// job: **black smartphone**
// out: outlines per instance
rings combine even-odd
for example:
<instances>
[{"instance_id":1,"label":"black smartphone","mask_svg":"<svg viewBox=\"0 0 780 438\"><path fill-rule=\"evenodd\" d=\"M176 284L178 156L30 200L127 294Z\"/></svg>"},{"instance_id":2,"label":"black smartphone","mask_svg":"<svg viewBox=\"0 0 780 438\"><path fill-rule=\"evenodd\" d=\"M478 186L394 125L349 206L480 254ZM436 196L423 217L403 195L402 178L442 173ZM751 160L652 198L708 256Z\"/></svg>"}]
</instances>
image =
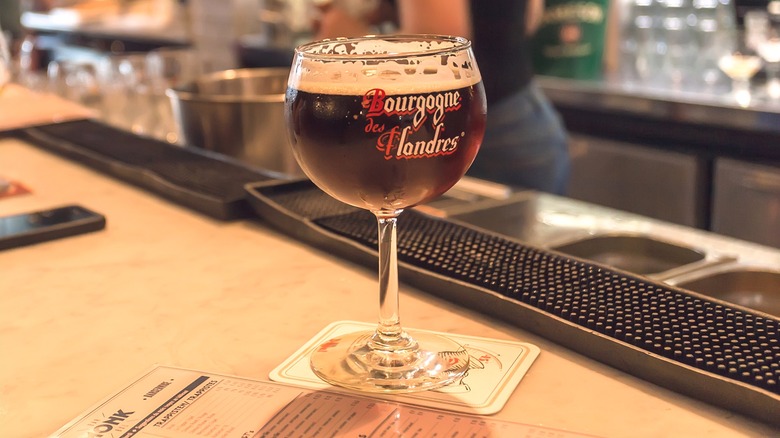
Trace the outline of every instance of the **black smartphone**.
<instances>
[{"instance_id":1,"label":"black smartphone","mask_svg":"<svg viewBox=\"0 0 780 438\"><path fill-rule=\"evenodd\" d=\"M69 205L61 207L3 217L0 217L0 250L13 248L99 230L105 228L105 216L78 205Z\"/></svg>"}]
</instances>

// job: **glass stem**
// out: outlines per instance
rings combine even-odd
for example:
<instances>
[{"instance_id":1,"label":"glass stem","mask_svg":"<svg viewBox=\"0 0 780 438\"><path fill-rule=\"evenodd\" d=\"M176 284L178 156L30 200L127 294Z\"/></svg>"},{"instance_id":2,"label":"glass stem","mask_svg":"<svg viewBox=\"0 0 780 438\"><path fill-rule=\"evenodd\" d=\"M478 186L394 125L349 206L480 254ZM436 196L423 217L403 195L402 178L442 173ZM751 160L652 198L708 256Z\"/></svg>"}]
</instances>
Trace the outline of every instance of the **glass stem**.
<instances>
[{"instance_id":1,"label":"glass stem","mask_svg":"<svg viewBox=\"0 0 780 438\"><path fill-rule=\"evenodd\" d=\"M766 65L767 83L766 83L768 95L773 99L780 99L780 62L775 62L773 63L767 63Z\"/></svg>"},{"instance_id":2,"label":"glass stem","mask_svg":"<svg viewBox=\"0 0 780 438\"><path fill-rule=\"evenodd\" d=\"M748 80L740 79L734 79L733 82L733 91L736 93L748 93L750 89L750 83Z\"/></svg>"},{"instance_id":3,"label":"glass stem","mask_svg":"<svg viewBox=\"0 0 780 438\"><path fill-rule=\"evenodd\" d=\"M378 245L380 306L379 323L376 333L371 342L372 348L388 350L394 350L412 347L413 342L403 331L400 323L399 310L399 292L397 254L397 219L401 210L386 212L376 212L378 227Z\"/></svg>"},{"instance_id":4,"label":"glass stem","mask_svg":"<svg viewBox=\"0 0 780 438\"><path fill-rule=\"evenodd\" d=\"M732 87L733 94L738 105L745 107L749 106L752 99L750 89L750 81L743 79L734 79Z\"/></svg>"}]
</instances>

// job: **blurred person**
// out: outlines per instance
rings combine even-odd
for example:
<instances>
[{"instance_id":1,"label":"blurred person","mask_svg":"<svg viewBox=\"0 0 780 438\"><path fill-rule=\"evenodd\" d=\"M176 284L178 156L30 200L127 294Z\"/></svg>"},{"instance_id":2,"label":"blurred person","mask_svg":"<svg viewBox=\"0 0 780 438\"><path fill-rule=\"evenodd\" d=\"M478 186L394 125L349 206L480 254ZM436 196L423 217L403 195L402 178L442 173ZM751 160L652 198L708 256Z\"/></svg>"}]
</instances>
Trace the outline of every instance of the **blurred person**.
<instances>
[{"instance_id":1,"label":"blurred person","mask_svg":"<svg viewBox=\"0 0 780 438\"><path fill-rule=\"evenodd\" d=\"M457 35L472 39L475 55L480 68L488 100L488 114L487 129L481 149L467 175L488 180L558 194L565 194L569 173L568 136L559 116L534 79L530 50L530 40L540 21L544 8L543 0L334 0L319 2L322 13L316 26L316 39L363 35L381 31L380 23L394 22L396 33L427 33Z\"/></svg>"}]
</instances>

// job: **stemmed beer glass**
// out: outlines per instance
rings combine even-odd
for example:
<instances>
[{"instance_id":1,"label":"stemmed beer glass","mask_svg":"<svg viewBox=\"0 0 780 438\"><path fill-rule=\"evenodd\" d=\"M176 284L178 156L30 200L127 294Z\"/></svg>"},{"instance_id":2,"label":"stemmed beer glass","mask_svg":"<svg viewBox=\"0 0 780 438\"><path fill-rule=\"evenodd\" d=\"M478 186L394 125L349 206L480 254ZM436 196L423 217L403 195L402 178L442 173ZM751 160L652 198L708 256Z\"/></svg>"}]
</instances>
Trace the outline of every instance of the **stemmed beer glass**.
<instances>
[{"instance_id":1,"label":"stemmed beer glass","mask_svg":"<svg viewBox=\"0 0 780 438\"><path fill-rule=\"evenodd\" d=\"M468 40L458 37L427 35L398 35L342 38L304 44L296 49L286 94L285 111L289 135L294 153L305 174L322 190L342 202L371 211L376 217L378 226L379 276L379 322L376 330L354 333L318 346L311 355L311 366L315 374L328 383L368 392L401 393L438 388L460 378L468 368L468 355L462 346L446 337L425 333L409 333L400 326L396 242L396 220L404 209L434 199L448 190L464 175L476 156L485 130L486 102L481 77Z\"/></svg>"},{"instance_id":2,"label":"stemmed beer glass","mask_svg":"<svg viewBox=\"0 0 780 438\"><path fill-rule=\"evenodd\" d=\"M723 47L724 52L718 61L718 67L732 80L732 94L738 105L745 107L749 106L752 98L750 80L760 69L762 64L761 59L750 46L750 41L742 31L731 31L727 34L729 38L726 42Z\"/></svg>"}]
</instances>

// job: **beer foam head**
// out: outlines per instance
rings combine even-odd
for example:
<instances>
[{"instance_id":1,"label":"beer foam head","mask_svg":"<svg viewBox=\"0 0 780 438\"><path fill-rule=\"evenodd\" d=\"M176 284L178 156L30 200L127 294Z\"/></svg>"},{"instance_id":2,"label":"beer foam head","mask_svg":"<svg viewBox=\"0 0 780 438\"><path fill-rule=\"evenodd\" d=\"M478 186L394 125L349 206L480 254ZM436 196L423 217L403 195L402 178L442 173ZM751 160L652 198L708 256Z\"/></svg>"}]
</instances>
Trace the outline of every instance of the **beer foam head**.
<instances>
[{"instance_id":1,"label":"beer foam head","mask_svg":"<svg viewBox=\"0 0 780 438\"><path fill-rule=\"evenodd\" d=\"M381 88L390 93L421 93L465 87L478 83L481 78L469 41L461 37L419 36L382 36L327 40L306 44L297 48L296 53L288 83L289 87L304 91L355 95L364 93L367 89Z\"/></svg>"}]
</instances>

